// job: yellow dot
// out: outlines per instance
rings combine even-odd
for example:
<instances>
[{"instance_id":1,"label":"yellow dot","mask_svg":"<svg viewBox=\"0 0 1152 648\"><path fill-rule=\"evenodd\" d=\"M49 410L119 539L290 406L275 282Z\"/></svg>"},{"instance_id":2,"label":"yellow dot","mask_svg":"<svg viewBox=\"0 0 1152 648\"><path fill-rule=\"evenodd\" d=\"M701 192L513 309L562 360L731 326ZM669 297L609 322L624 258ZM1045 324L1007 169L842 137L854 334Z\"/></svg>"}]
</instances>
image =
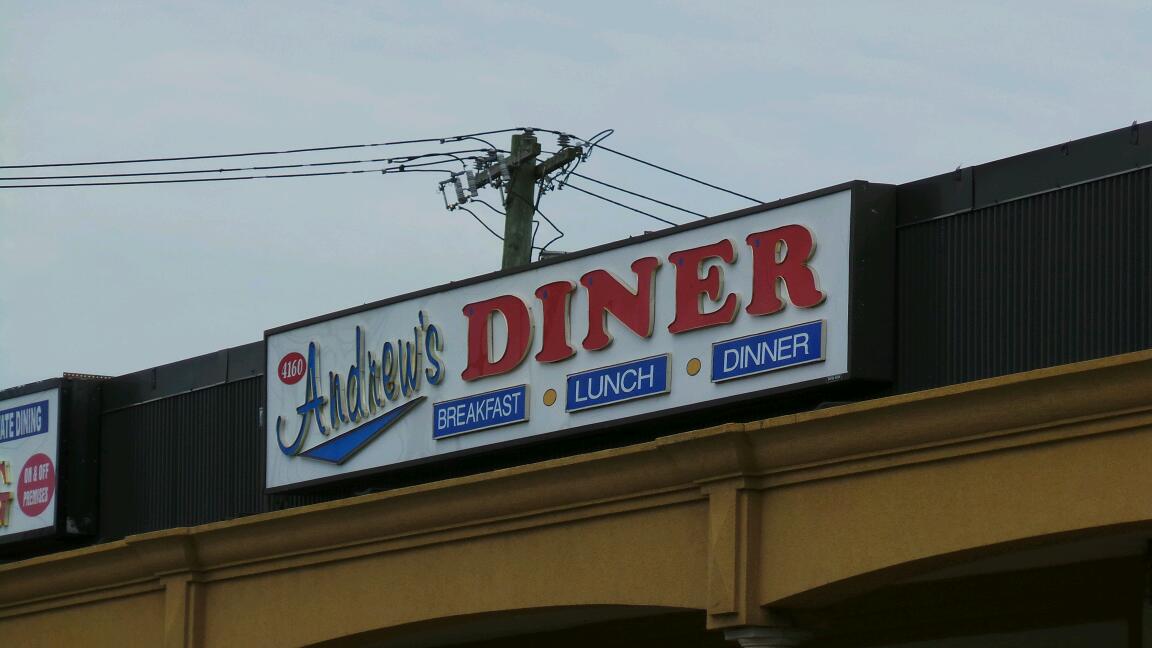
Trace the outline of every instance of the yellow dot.
<instances>
[{"instance_id":1,"label":"yellow dot","mask_svg":"<svg viewBox=\"0 0 1152 648\"><path fill-rule=\"evenodd\" d=\"M554 405L557 399L557 392L553 389L547 389L543 395L543 401L546 406L550 406Z\"/></svg>"},{"instance_id":2,"label":"yellow dot","mask_svg":"<svg viewBox=\"0 0 1152 648\"><path fill-rule=\"evenodd\" d=\"M701 362L698 358L693 358L688 361L687 365L686 370L688 374L693 376L698 374L701 368Z\"/></svg>"}]
</instances>

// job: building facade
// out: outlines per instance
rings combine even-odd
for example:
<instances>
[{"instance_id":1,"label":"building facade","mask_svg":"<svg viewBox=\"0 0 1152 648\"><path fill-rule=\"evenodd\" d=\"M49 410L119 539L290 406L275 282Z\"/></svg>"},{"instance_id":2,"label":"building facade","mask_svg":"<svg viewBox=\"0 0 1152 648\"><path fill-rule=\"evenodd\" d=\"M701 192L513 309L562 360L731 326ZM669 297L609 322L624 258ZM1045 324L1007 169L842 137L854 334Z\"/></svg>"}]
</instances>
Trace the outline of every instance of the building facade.
<instances>
[{"instance_id":1,"label":"building facade","mask_svg":"<svg viewBox=\"0 0 1152 648\"><path fill-rule=\"evenodd\" d=\"M769 215L848 192L874 235L848 241L844 337L838 345L835 314L792 308L828 337L809 379L704 396L728 379L711 359L712 381L676 347L667 363L675 386L643 402L668 403L680 385L695 385L696 400L615 418L605 406L595 423L468 447L463 440L438 456L407 455L393 466L355 464L373 451L340 457L343 477L276 476L276 461L295 461L314 447L292 436L316 420L275 425L277 389L305 390L308 378L278 376L281 336L330 325L418 302L435 318L436 290L269 331L266 341L116 378L65 377L61 382L57 517L45 530L3 544L10 561L0 566L0 635L21 645L518 646L538 645L677 646L1148 646L1152 640L1148 548L1152 533L1152 426L1152 125L1144 124L899 186L854 183L767 206ZM562 270L615 253L639 263L648 249L620 245L472 282L477 289ZM536 420L547 420L571 395L547 397L542 368L522 384ZM306 389L327 391L326 421L337 425L332 397L352 409L352 360L339 392L329 376ZM709 316L724 308L723 291L704 285L694 314ZM620 349L629 349L623 321L644 312L607 305ZM704 225L645 238L645 246L710 231ZM782 227L772 222L720 238L739 242ZM0 401L41 394L40 385L0 392ZM755 209L716 221L737 228L765 210ZM758 335L734 330L707 342L720 345ZM672 286L695 284L675 279L674 259L658 275ZM559 371L571 380L608 363ZM642 293L643 267L634 266L633 297ZM435 405L447 407L468 396L447 392ZM356 328L353 358L372 330ZM795 308L798 279L782 278ZM821 289L832 295L836 279L820 272ZM528 412L502 430L528 429ZM750 247L729 263L754 262ZM805 308L833 308L833 295ZM535 318L552 303L537 295ZM829 369L842 351L846 369ZM540 326L540 354L550 339Z\"/></svg>"}]
</instances>

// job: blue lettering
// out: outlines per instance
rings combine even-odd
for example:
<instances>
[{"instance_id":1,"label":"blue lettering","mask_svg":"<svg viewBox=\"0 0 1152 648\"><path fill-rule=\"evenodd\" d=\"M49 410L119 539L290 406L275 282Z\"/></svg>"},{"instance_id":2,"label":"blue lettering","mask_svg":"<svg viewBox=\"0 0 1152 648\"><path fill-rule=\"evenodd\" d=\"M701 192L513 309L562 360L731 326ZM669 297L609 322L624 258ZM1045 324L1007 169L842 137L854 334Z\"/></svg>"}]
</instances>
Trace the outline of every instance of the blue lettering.
<instances>
[{"instance_id":1,"label":"blue lettering","mask_svg":"<svg viewBox=\"0 0 1152 648\"><path fill-rule=\"evenodd\" d=\"M433 437L437 439L520 422L527 421L526 402L527 385L519 386L434 404L434 416Z\"/></svg>"},{"instance_id":2,"label":"blue lettering","mask_svg":"<svg viewBox=\"0 0 1152 648\"><path fill-rule=\"evenodd\" d=\"M318 365L318 350L314 342L310 342L308 352L308 374L306 378L305 402L296 408L297 413L301 416L301 424L297 434L291 444L285 445L282 440L280 434L282 418L278 416L276 429L277 441L281 451L288 456L293 456L299 453L307 436L310 426L310 421L314 419L319 430L323 434L327 434L321 416L326 399L320 392L317 379Z\"/></svg>"},{"instance_id":3,"label":"blue lettering","mask_svg":"<svg viewBox=\"0 0 1152 648\"><path fill-rule=\"evenodd\" d=\"M391 342L385 342L382 349L381 360L381 377L385 394L388 399L394 401L399 398L399 394L397 374L397 362L395 350Z\"/></svg>"},{"instance_id":4,"label":"blue lettering","mask_svg":"<svg viewBox=\"0 0 1152 648\"><path fill-rule=\"evenodd\" d=\"M816 321L717 343L713 345L712 381L716 382L755 375L775 370L824 360L823 347L824 321Z\"/></svg>"},{"instance_id":5,"label":"blue lettering","mask_svg":"<svg viewBox=\"0 0 1152 648\"><path fill-rule=\"evenodd\" d=\"M666 393L669 389L669 356L667 354L569 375L567 379L567 411L576 411Z\"/></svg>"},{"instance_id":6,"label":"blue lettering","mask_svg":"<svg viewBox=\"0 0 1152 648\"><path fill-rule=\"evenodd\" d=\"M424 371L430 385L439 385L443 381L444 375L443 359L440 355L443 350L443 341L439 329L434 325L428 324L425 331L425 348L429 367ZM421 313L421 320L423 323L423 313Z\"/></svg>"},{"instance_id":7,"label":"blue lettering","mask_svg":"<svg viewBox=\"0 0 1152 648\"><path fill-rule=\"evenodd\" d=\"M366 417L367 413L364 409L362 395L363 394L361 369L363 358L362 335L361 329L358 325L355 329L355 363L349 367L346 387L347 391L346 400L348 407L348 418L355 423Z\"/></svg>"}]
</instances>

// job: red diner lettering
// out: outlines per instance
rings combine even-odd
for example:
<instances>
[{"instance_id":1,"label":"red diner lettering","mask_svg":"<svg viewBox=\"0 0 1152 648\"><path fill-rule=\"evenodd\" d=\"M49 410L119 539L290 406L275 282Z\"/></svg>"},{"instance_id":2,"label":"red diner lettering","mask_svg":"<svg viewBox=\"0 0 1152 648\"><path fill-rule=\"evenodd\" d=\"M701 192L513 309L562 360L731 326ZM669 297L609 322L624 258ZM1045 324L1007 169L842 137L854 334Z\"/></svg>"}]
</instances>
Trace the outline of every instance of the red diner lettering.
<instances>
[{"instance_id":1,"label":"red diner lettering","mask_svg":"<svg viewBox=\"0 0 1152 648\"><path fill-rule=\"evenodd\" d=\"M715 243L673 253L668 258L676 266L675 285L675 317L667 329L674 334L719 325L732 323L739 306L739 297L731 293L724 297L719 308L707 313L702 310L704 296L713 302L720 302L723 282L723 269L716 265L710 266L702 278L699 273L702 265L706 260L716 258L728 264L735 262L736 252L730 240L725 239Z\"/></svg>"},{"instance_id":2,"label":"red diner lettering","mask_svg":"<svg viewBox=\"0 0 1152 648\"><path fill-rule=\"evenodd\" d=\"M768 315L782 310L785 305L779 294L779 283L784 282L789 300L797 308L811 308L823 302L826 295L817 288L815 273L807 263L815 251L815 244L810 231L802 226L793 224L749 235L746 240L752 250L753 264L753 292L745 312L754 315Z\"/></svg>"},{"instance_id":3,"label":"red diner lettering","mask_svg":"<svg viewBox=\"0 0 1152 648\"><path fill-rule=\"evenodd\" d=\"M594 270L582 276L580 282L586 287L588 298L588 332L582 343L586 350L596 350L606 347L613 339L606 329L606 317L609 313L639 336L646 338L652 335L653 309L653 288L655 271L661 263L656 257L644 257L632 263L631 268L637 276L637 290L634 292L606 270Z\"/></svg>"},{"instance_id":4,"label":"red diner lettering","mask_svg":"<svg viewBox=\"0 0 1152 648\"><path fill-rule=\"evenodd\" d=\"M563 280L541 286L534 292L542 305L542 333L541 350L534 356L538 362L547 363L562 361L574 355L575 351L569 343L569 309L570 297L576 287L574 282Z\"/></svg>"},{"instance_id":5,"label":"red diner lettering","mask_svg":"<svg viewBox=\"0 0 1152 648\"><path fill-rule=\"evenodd\" d=\"M470 381L489 376L504 374L516 368L526 358L532 339L532 322L529 310L522 300L512 295L505 295L469 304L462 309L467 319L467 366L461 375L463 380ZM497 312L503 317L507 325L507 338L503 354L500 359L492 362L492 319Z\"/></svg>"}]
</instances>

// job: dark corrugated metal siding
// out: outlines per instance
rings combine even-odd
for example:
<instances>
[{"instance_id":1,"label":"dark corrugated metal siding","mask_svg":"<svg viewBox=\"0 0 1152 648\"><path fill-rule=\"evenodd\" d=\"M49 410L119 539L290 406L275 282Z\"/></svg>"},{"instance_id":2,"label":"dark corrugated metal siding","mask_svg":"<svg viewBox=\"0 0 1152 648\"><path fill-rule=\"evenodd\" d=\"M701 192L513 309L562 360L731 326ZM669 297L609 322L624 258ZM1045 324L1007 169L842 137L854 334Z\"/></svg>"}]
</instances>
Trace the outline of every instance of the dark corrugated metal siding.
<instances>
[{"instance_id":1,"label":"dark corrugated metal siding","mask_svg":"<svg viewBox=\"0 0 1152 648\"><path fill-rule=\"evenodd\" d=\"M172 396L105 413L102 423L101 538L106 541L132 534L173 527L203 524L318 501L314 498L263 495L263 439L258 420L262 386L261 378L250 378Z\"/></svg>"},{"instance_id":2,"label":"dark corrugated metal siding","mask_svg":"<svg viewBox=\"0 0 1152 648\"><path fill-rule=\"evenodd\" d=\"M1152 170L1146 169L933 220L907 223L898 230L898 375L896 391L906 392L1111 355L1152 347Z\"/></svg>"}]
</instances>

